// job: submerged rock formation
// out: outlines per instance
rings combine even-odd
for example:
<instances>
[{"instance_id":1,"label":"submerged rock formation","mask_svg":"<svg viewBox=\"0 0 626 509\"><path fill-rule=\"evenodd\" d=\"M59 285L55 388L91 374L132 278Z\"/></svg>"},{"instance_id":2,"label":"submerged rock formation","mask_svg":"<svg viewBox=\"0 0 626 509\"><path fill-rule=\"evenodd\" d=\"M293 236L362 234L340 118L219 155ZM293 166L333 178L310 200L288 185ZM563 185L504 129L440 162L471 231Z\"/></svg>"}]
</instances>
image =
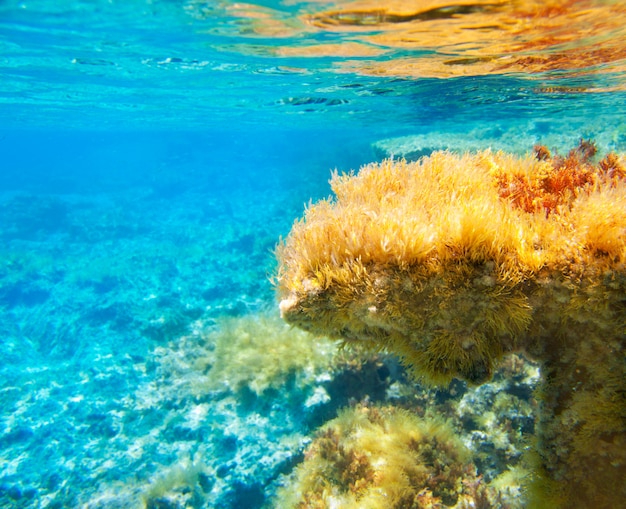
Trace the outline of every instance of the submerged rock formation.
<instances>
[{"instance_id":1,"label":"submerged rock formation","mask_svg":"<svg viewBox=\"0 0 626 509\"><path fill-rule=\"evenodd\" d=\"M541 408L533 456L529 455L536 474L528 495L535 507L616 507L626 498L626 217L626 160L612 153L596 164L594 144L583 141L566 156L552 156L545 147L535 147L535 154L522 157L488 151L459 156L441 151L414 163L389 160L362 168L358 175L334 175L331 184L337 199L312 204L277 251L280 264L277 281L281 313L287 322L309 331L397 353L417 378L442 385L457 377L479 385L490 378L497 361L509 352L522 352L542 363Z\"/></svg>"}]
</instances>

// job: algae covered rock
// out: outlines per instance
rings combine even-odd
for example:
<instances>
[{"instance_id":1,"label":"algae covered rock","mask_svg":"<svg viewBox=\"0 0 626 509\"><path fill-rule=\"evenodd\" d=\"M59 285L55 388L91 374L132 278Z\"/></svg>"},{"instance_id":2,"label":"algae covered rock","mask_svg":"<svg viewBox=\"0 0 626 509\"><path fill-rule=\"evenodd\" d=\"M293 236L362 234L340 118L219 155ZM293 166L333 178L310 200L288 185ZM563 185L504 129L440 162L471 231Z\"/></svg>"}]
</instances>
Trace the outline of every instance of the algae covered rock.
<instances>
[{"instance_id":1,"label":"algae covered rock","mask_svg":"<svg viewBox=\"0 0 626 509\"><path fill-rule=\"evenodd\" d=\"M362 168L358 175L334 175L331 184L337 199L312 204L277 251L279 260L278 289L282 316L287 322L307 330L398 354L417 378L442 385L456 376L477 384L489 379L499 359L509 352L524 352L542 365L541 406L536 443L536 479L531 492L537 506L564 507L612 507L626 498L626 171L624 158L611 153L596 163L594 144L583 141L566 156L552 156L544 146L524 157L487 151L460 156L441 151L414 163L389 160Z\"/></svg>"},{"instance_id":2,"label":"algae covered rock","mask_svg":"<svg viewBox=\"0 0 626 509\"><path fill-rule=\"evenodd\" d=\"M322 427L306 451L304 462L297 468L273 502L273 507L290 508L331 508L344 509L360 507L371 509L477 507L502 507L497 491L486 486L477 474L470 454L449 424L441 420L422 419L405 410L389 407L359 406L343 410L337 417Z\"/></svg>"}]
</instances>

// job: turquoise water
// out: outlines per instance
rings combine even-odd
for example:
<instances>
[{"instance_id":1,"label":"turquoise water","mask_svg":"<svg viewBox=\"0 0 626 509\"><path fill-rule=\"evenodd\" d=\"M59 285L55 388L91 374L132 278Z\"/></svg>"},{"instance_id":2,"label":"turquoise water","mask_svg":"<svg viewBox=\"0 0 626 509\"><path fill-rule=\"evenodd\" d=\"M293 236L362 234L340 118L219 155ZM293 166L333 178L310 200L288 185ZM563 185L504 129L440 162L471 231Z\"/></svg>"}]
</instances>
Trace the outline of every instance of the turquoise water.
<instances>
[{"instance_id":1,"label":"turquoise water","mask_svg":"<svg viewBox=\"0 0 626 509\"><path fill-rule=\"evenodd\" d=\"M305 21L331 6L327 3L266 1L255 4L183 1L26 1L0 0L0 371L0 507L176 508L181 507L258 508L268 503L283 478L299 463L313 430L354 399L388 403L391 386L405 376L391 358L381 361L386 371L376 391L366 383L356 393L322 378L303 386L290 379L262 394L214 387L200 394L184 384L196 373L189 356L197 355L199 331L219 329L222 317L238 318L273 312L275 305L271 277L275 268L273 249L309 201L328 196L331 170L354 171L362 164L388 156L418 157L438 148L462 150L492 147L523 153L538 141L564 153L582 137L595 139L601 151L626 151L624 60L619 56L583 69L547 69L543 72L474 73L445 76L368 72L366 66L431 55L434 48L395 48L376 55L342 53L336 49L322 54L290 53L284 49L356 43L380 27L363 24L361 31L326 30ZM439 403L470 395L467 387L432 394ZM624 33L609 33L602 44L623 49ZM522 434L532 428L532 415L512 419ZM527 401L532 379L513 388ZM311 402L316 389L323 389L327 397ZM482 460L483 474L499 467Z\"/></svg>"}]
</instances>

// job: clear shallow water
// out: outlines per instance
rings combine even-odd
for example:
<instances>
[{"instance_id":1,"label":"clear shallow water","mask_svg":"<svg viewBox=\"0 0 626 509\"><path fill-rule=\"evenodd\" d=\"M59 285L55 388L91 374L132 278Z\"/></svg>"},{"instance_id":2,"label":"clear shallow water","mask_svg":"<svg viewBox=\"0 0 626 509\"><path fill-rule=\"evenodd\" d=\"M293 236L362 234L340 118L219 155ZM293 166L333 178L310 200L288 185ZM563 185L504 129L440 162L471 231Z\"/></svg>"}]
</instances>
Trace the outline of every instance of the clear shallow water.
<instances>
[{"instance_id":1,"label":"clear shallow water","mask_svg":"<svg viewBox=\"0 0 626 509\"><path fill-rule=\"evenodd\" d=\"M566 152L581 136L595 138L601 151L626 149L623 12L619 2L570 3L564 13L521 4L520 12L474 7L465 11L446 10L441 3L393 5L386 15L368 3L274 2L257 3L144 1L18 2L0 0L0 260L0 451L0 507L260 507L269 500L279 478L299 461L307 435L351 398L376 398L373 394L334 390L324 385L288 386L259 398L214 388L202 396L187 390L180 380L194 377L194 366L179 360L198 353L184 338L226 316L244 317L274 306L270 277L274 268L272 249L309 201L328 195L329 171L357 169L361 164L390 155L412 156L434 148L468 149L490 146L523 152L539 141ZM332 396L303 413L301 404L321 387ZM587 31L573 38L568 29L576 18L584 20ZM450 32L464 36L457 45Z\"/></svg>"}]
</instances>

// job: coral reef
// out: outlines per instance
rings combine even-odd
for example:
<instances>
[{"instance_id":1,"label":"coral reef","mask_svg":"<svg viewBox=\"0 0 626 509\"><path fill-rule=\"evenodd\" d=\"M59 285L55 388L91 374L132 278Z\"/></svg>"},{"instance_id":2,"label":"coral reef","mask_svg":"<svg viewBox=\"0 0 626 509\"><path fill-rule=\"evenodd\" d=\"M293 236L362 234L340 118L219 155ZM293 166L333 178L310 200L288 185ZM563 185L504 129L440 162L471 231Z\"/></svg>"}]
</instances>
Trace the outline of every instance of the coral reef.
<instances>
[{"instance_id":1,"label":"coral reef","mask_svg":"<svg viewBox=\"0 0 626 509\"><path fill-rule=\"evenodd\" d=\"M284 320L303 329L399 354L416 378L443 385L457 376L477 385L489 380L498 361L507 353L521 351L541 362L540 410L535 442L535 479L528 493L536 507L615 507L626 497L626 270L626 190L624 158L611 153L596 164L594 144L583 141L566 156L552 155L546 147L536 146L535 153L522 157L488 151L460 156L440 151L415 163L389 160L362 168L358 175L333 175L331 184L337 200L325 200L309 207L303 220L296 222L288 238L276 249L280 264L277 281L281 312Z\"/></svg>"},{"instance_id":2,"label":"coral reef","mask_svg":"<svg viewBox=\"0 0 626 509\"><path fill-rule=\"evenodd\" d=\"M272 506L284 508L330 508L346 509L358 507L391 509L398 508L426 509L431 508L465 507L484 508L509 507L502 503L500 493L487 486L477 474L469 451L458 438L450 425L442 420L420 418L407 411L391 407L356 406L342 411L337 418L324 425L305 452L305 459L282 488Z\"/></svg>"}]
</instances>

